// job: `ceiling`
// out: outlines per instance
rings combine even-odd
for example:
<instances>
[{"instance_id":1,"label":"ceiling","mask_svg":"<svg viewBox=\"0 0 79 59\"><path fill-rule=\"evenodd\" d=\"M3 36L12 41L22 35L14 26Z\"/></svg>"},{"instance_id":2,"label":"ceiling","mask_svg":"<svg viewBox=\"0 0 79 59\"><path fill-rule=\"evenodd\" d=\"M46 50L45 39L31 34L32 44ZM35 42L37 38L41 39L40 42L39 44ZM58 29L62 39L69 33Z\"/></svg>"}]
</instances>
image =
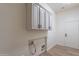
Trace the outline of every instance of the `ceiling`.
<instances>
[{"instance_id":1,"label":"ceiling","mask_svg":"<svg viewBox=\"0 0 79 59\"><path fill-rule=\"evenodd\" d=\"M50 8L56 12L64 11L65 10L70 8L79 6L79 3L47 3Z\"/></svg>"}]
</instances>

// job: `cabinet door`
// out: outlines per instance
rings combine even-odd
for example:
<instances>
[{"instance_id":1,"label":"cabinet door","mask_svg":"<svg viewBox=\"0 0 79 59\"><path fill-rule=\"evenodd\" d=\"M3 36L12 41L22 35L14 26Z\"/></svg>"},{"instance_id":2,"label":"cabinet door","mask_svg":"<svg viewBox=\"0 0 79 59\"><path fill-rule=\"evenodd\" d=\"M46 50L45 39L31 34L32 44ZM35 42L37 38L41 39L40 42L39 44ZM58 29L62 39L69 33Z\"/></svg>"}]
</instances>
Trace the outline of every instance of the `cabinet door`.
<instances>
[{"instance_id":1,"label":"cabinet door","mask_svg":"<svg viewBox=\"0 0 79 59\"><path fill-rule=\"evenodd\" d=\"M40 29L45 29L45 10L44 9L40 7L40 19L39 23L40 25Z\"/></svg>"},{"instance_id":2,"label":"cabinet door","mask_svg":"<svg viewBox=\"0 0 79 59\"><path fill-rule=\"evenodd\" d=\"M52 25L51 22L52 24L51 19L52 21L50 14L48 16L48 29L51 30L52 30Z\"/></svg>"},{"instance_id":3,"label":"cabinet door","mask_svg":"<svg viewBox=\"0 0 79 59\"><path fill-rule=\"evenodd\" d=\"M32 7L32 29L40 29L38 28L39 20L39 6L35 4L33 4Z\"/></svg>"},{"instance_id":4,"label":"cabinet door","mask_svg":"<svg viewBox=\"0 0 79 59\"><path fill-rule=\"evenodd\" d=\"M45 26L45 28L48 29L49 25L49 15L47 11L46 12L46 18L45 23L46 21Z\"/></svg>"}]
</instances>

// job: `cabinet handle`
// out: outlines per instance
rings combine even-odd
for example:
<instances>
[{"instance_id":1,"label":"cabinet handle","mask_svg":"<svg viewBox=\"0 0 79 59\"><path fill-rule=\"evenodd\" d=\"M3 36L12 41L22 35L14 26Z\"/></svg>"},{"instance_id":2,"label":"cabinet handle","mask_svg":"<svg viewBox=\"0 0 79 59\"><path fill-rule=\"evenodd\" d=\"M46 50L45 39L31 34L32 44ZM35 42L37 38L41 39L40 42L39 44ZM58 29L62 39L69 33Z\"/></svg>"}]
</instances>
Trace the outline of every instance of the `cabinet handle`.
<instances>
[{"instance_id":1,"label":"cabinet handle","mask_svg":"<svg viewBox=\"0 0 79 59\"><path fill-rule=\"evenodd\" d=\"M51 30L51 26L49 26L49 30Z\"/></svg>"},{"instance_id":2,"label":"cabinet handle","mask_svg":"<svg viewBox=\"0 0 79 59\"><path fill-rule=\"evenodd\" d=\"M40 28L42 28L42 25L40 25Z\"/></svg>"},{"instance_id":3,"label":"cabinet handle","mask_svg":"<svg viewBox=\"0 0 79 59\"><path fill-rule=\"evenodd\" d=\"M38 23L38 28L40 28L40 25Z\"/></svg>"},{"instance_id":4,"label":"cabinet handle","mask_svg":"<svg viewBox=\"0 0 79 59\"><path fill-rule=\"evenodd\" d=\"M67 37L67 33L65 33L65 37Z\"/></svg>"},{"instance_id":5,"label":"cabinet handle","mask_svg":"<svg viewBox=\"0 0 79 59\"><path fill-rule=\"evenodd\" d=\"M42 25L38 24L38 28L42 28Z\"/></svg>"}]
</instances>

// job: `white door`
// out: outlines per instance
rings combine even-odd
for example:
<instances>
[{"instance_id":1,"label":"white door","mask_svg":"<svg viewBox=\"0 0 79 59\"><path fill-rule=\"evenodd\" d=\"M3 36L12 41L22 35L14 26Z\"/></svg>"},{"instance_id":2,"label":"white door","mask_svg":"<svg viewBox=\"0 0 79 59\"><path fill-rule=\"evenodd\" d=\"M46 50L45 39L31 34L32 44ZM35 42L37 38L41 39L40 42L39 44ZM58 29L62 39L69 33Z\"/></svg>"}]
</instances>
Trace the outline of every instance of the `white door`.
<instances>
[{"instance_id":1,"label":"white door","mask_svg":"<svg viewBox=\"0 0 79 59\"><path fill-rule=\"evenodd\" d=\"M79 22L66 22L65 25L65 34L64 32L65 40L64 41L66 46L67 46L75 48L79 48Z\"/></svg>"},{"instance_id":2,"label":"white door","mask_svg":"<svg viewBox=\"0 0 79 59\"><path fill-rule=\"evenodd\" d=\"M32 9L32 29L40 29L38 28L39 20L39 6L35 4L33 4Z\"/></svg>"},{"instance_id":3,"label":"white door","mask_svg":"<svg viewBox=\"0 0 79 59\"><path fill-rule=\"evenodd\" d=\"M45 29L45 10L44 9L40 7L40 29Z\"/></svg>"}]
</instances>

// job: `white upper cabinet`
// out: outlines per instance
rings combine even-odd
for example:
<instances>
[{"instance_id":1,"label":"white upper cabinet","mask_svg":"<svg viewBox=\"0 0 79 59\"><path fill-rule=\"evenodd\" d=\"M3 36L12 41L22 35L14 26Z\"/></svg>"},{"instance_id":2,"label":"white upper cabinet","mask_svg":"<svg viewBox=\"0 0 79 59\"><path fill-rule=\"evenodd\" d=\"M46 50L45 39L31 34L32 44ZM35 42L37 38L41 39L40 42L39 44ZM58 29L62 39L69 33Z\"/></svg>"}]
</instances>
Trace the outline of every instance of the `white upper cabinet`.
<instances>
[{"instance_id":1,"label":"white upper cabinet","mask_svg":"<svg viewBox=\"0 0 79 59\"><path fill-rule=\"evenodd\" d=\"M45 29L45 10L44 9L40 7L40 29Z\"/></svg>"},{"instance_id":2,"label":"white upper cabinet","mask_svg":"<svg viewBox=\"0 0 79 59\"><path fill-rule=\"evenodd\" d=\"M47 10L40 6L40 5L28 3L27 5L26 3L26 12L27 10L26 14L27 18L26 24L27 22L27 29L34 30L48 30L50 27L50 15L47 11Z\"/></svg>"},{"instance_id":3,"label":"white upper cabinet","mask_svg":"<svg viewBox=\"0 0 79 59\"><path fill-rule=\"evenodd\" d=\"M49 14L48 16L48 21L49 19L48 24L48 29L51 30L51 18Z\"/></svg>"},{"instance_id":4,"label":"white upper cabinet","mask_svg":"<svg viewBox=\"0 0 79 59\"><path fill-rule=\"evenodd\" d=\"M38 25L39 23L39 6L34 4L32 6L32 29L39 29Z\"/></svg>"},{"instance_id":5,"label":"white upper cabinet","mask_svg":"<svg viewBox=\"0 0 79 59\"><path fill-rule=\"evenodd\" d=\"M46 20L46 24L45 28L48 29L49 25L49 15L47 11L46 13L46 18L45 22Z\"/></svg>"}]
</instances>

